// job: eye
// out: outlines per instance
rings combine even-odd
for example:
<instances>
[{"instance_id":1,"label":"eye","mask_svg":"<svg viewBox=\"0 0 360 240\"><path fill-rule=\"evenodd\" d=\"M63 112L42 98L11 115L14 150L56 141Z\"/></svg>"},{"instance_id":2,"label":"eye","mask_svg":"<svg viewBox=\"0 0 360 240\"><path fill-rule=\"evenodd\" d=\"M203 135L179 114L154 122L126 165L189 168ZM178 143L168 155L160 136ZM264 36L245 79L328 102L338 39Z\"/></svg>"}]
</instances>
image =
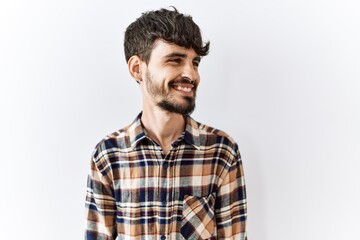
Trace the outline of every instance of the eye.
<instances>
[{"instance_id":1,"label":"eye","mask_svg":"<svg viewBox=\"0 0 360 240\"><path fill-rule=\"evenodd\" d=\"M201 58L199 57L197 57L192 60L192 61L194 68L198 68L200 64Z\"/></svg>"},{"instance_id":2,"label":"eye","mask_svg":"<svg viewBox=\"0 0 360 240\"><path fill-rule=\"evenodd\" d=\"M181 63L182 59L180 58L173 58L168 60L170 61L168 62Z\"/></svg>"},{"instance_id":3,"label":"eye","mask_svg":"<svg viewBox=\"0 0 360 240\"><path fill-rule=\"evenodd\" d=\"M193 63L194 67L198 67L200 63L199 61L193 61Z\"/></svg>"}]
</instances>

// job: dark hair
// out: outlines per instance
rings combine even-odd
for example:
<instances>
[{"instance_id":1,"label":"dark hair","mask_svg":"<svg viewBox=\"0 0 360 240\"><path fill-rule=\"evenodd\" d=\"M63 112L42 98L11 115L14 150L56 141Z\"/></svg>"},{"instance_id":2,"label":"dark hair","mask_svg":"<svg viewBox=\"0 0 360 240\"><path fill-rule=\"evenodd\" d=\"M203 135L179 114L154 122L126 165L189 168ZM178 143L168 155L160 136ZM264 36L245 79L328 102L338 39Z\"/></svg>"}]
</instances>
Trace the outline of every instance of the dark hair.
<instances>
[{"instance_id":1,"label":"dark hair","mask_svg":"<svg viewBox=\"0 0 360 240\"><path fill-rule=\"evenodd\" d=\"M197 24L192 19L192 17L179 13L174 6L172 10L162 9L154 11L149 11L144 13L135 21L128 26L125 33L124 44L125 57L127 62L132 55L137 55L148 64L155 40L162 39L170 43L174 43L177 45L187 48L193 48L196 53L200 56L207 56L209 49L210 42L203 43L200 30Z\"/></svg>"}]
</instances>

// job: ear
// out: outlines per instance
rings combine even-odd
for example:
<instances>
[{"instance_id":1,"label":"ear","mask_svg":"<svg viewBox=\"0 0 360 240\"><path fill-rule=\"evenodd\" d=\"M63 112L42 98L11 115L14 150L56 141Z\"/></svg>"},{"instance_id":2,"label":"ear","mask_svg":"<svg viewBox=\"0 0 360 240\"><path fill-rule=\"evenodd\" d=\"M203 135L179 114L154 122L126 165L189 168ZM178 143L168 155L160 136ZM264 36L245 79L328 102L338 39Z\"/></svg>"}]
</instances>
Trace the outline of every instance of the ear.
<instances>
[{"instance_id":1,"label":"ear","mask_svg":"<svg viewBox=\"0 0 360 240\"><path fill-rule=\"evenodd\" d=\"M140 57L136 55L135 55L131 57L128 62L128 69L132 77L139 83L142 81L141 68L142 61Z\"/></svg>"}]
</instances>

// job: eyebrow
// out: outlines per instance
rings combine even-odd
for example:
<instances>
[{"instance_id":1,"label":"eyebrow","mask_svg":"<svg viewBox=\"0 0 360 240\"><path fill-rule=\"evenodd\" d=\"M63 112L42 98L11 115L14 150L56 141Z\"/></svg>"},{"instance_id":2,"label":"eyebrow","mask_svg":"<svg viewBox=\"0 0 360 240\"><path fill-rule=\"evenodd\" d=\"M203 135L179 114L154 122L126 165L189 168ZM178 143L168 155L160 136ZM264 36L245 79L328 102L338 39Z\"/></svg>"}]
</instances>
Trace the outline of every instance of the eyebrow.
<instances>
[{"instance_id":1,"label":"eyebrow","mask_svg":"<svg viewBox=\"0 0 360 240\"><path fill-rule=\"evenodd\" d=\"M163 57L166 58L170 58L175 57L186 58L187 56L187 54L176 52L174 52L169 54ZM201 57L199 56L195 56L193 60L195 60L199 62L201 61Z\"/></svg>"},{"instance_id":2,"label":"eyebrow","mask_svg":"<svg viewBox=\"0 0 360 240\"><path fill-rule=\"evenodd\" d=\"M187 57L187 55L182 53L174 52L172 53L171 53L165 56L165 58L178 57L182 57L183 58Z\"/></svg>"}]
</instances>

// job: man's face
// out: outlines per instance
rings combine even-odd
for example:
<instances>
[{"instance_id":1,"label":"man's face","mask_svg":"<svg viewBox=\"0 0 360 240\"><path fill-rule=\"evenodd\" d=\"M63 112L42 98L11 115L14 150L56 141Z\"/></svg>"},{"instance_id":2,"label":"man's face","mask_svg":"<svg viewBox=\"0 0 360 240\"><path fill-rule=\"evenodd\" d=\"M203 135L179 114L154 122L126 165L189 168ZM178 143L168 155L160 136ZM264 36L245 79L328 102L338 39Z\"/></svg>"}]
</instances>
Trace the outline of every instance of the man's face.
<instances>
[{"instance_id":1,"label":"man's face","mask_svg":"<svg viewBox=\"0 0 360 240\"><path fill-rule=\"evenodd\" d=\"M198 70L198 66L200 62L200 58L193 49L189 49L173 44L167 43L161 40L157 40L154 45L149 62L145 68L145 78L146 92L145 96L147 101L151 101L163 110L169 112L177 113L183 115L192 113L195 107L196 90L200 80Z\"/></svg>"}]
</instances>

